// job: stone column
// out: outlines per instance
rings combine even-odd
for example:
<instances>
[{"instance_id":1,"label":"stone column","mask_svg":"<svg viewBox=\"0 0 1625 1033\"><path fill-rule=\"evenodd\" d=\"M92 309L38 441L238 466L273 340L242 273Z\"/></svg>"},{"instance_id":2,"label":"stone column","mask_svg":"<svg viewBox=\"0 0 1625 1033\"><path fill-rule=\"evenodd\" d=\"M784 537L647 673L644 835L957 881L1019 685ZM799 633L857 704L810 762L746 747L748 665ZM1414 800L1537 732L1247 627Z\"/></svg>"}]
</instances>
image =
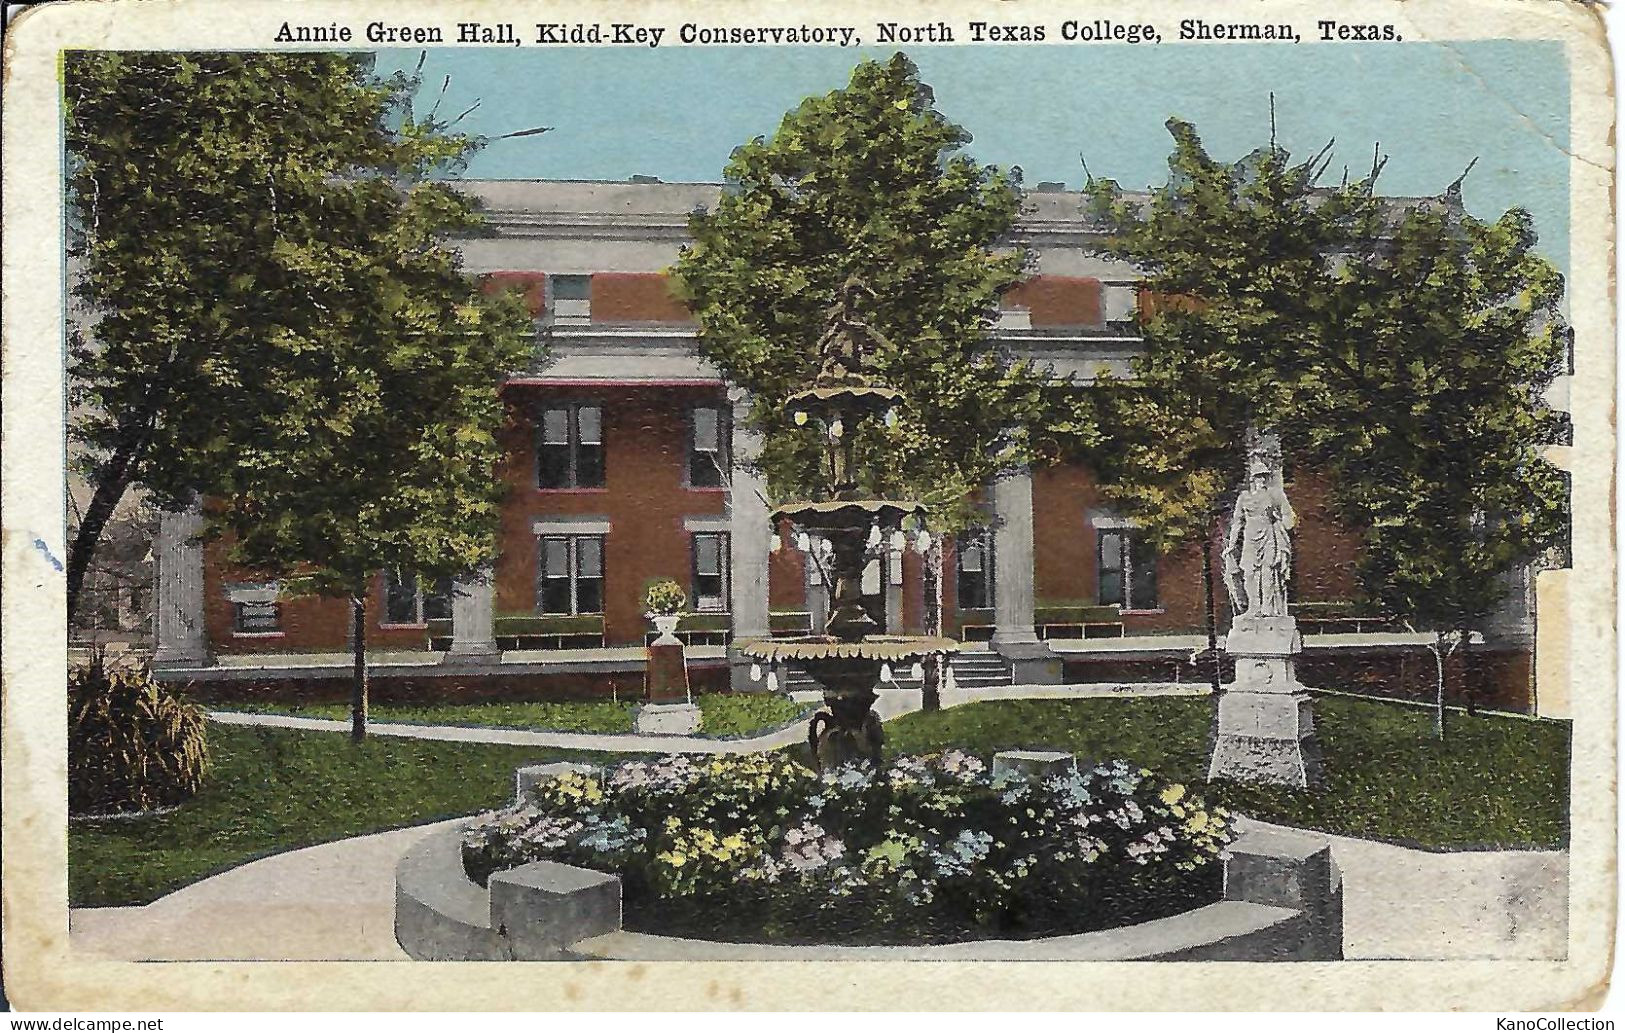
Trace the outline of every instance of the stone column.
<instances>
[{"instance_id":1,"label":"stone column","mask_svg":"<svg viewBox=\"0 0 1625 1033\"><path fill-rule=\"evenodd\" d=\"M882 562L885 597L885 621L887 634L904 634L903 604L902 553L893 551L888 547Z\"/></svg>"},{"instance_id":2,"label":"stone column","mask_svg":"<svg viewBox=\"0 0 1625 1033\"><path fill-rule=\"evenodd\" d=\"M733 640L738 641L769 638L769 541L771 529L765 495L765 479L749 466L761 452L761 437L745 426L750 404L744 392L730 391L733 408L729 504L730 580L730 609ZM762 690L766 682L751 682L749 672L753 661L729 649L731 685L738 691Z\"/></svg>"},{"instance_id":3,"label":"stone column","mask_svg":"<svg viewBox=\"0 0 1625 1033\"><path fill-rule=\"evenodd\" d=\"M451 604L452 638L446 659L472 662L498 662L501 656L494 635L494 580L490 571L483 571L475 575L454 582Z\"/></svg>"},{"instance_id":4,"label":"stone column","mask_svg":"<svg viewBox=\"0 0 1625 1033\"><path fill-rule=\"evenodd\" d=\"M209 659L204 610L204 558L200 535L203 523L200 507L195 505L184 511L162 511L154 551L156 574L155 643L153 663L158 666L179 666L207 664Z\"/></svg>"},{"instance_id":5,"label":"stone column","mask_svg":"<svg viewBox=\"0 0 1625 1033\"><path fill-rule=\"evenodd\" d=\"M993 534L995 627L991 646L1011 664L1014 684L1056 684L1062 680L1062 663L1048 645L1038 639L1035 631L1033 486L1030 471L1024 470L994 482L992 492L996 520Z\"/></svg>"},{"instance_id":6,"label":"stone column","mask_svg":"<svg viewBox=\"0 0 1625 1033\"><path fill-rule=\"evenodd\" d=\"M822 635L825 631L830 605L829 590L820 571L820 562L814 554L802 554L806 592L806 604L809 614L809 629L811 634Z\"/></svg>"}]
</instances>

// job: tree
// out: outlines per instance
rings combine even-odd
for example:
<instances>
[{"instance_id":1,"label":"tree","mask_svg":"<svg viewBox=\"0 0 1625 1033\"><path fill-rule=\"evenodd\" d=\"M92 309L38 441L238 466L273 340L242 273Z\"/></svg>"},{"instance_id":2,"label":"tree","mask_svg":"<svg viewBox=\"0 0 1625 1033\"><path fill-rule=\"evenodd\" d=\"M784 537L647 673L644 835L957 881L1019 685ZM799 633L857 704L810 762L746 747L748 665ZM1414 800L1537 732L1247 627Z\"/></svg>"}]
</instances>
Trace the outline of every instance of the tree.
<instances>
[{"instance_id":1,"label":"tree","mask_svg":"<svg viewBox=\"0 0 1625 1033\"><path fill-rule=\"evenodd\" d=\"M1336 263L1375 204L1371 191L1380 163L1364 181L1321 189L1330 144L1309 160L1293 164L1290 154L1273 142L1230 164L1209 156L1192 124L1170 118L1166 125L1174 141L1169 180L1146 200L1127 195L1111 180L1089 180L1092 216L1109 234L1099 250L1136 266L1142 276L1137 323L1145 344L1128 380L1100 384L1101 426L1111 428L1112 446L1100 450L1102 489L1163 553L1186 543L1201 543L1210 676L1216 692L1219 680L1214 602L1212 531L1228 510L1242 476L1249 440L1259 431L1299 425L1299 383L1315 375L1328 338L1327 311L1338 275ZM1301 443L1289 436L1284 444L1297 451Z\"/></svg>"},{"instance_id":2,"label":"tree","mask_svg":"<svg viewBox=\"0 0 1625 1033\"><path fill-rule=\"evenodd\" d=\"M478 141L450 132L451 124L412 113L415 76L376 80L368 57L325 54L71 54L66 71L70 181L80 231L81 297L97 317L75 351L73 370L82 409L77 436L92 451L95 492L69 554L70 610L106 518L132 482L167 506L206 496L212 529L234 534L233 556L243 564L294 578L297 587L349 595L357 614L356 736L363 734L365 709L364 606L370 572L396 564L430 575L469 569L489 556L494 536L499 378L525 358L531 327L516 299L485 299L462 273L445 237L478 225L472 202L428 175L456 167Z\"/></svg>"},{"instance_id":3,"label":"tree","mask_svg":"<svg viewBox=\"0 0 1625 1033\"><path fill-rule=\"evenodd\" d=\"M862 315L888 342L871 360L879 379L907 392L894 427L867 422L856 447L873 461L863 464L864 491L926 502L937 542L927 563L928 631L940 630L941 536L983 521L969 499L998 476L1091 440L1095 430L1070 383L1007 353L989 333L1000 295L1020 280L1025 256L998 246L1019 216L1019 185L1010 174L978 164L961 150L971 137L935 110L933 96L908 58L900 55L858 65L847 88L809 99L785 116L771 141L759 137L735 150L724 172L725 190L715 209L690 218L691 237L673 270L676 286L699 320L699 349L727 378L752 393L749 422L766 436L760 464L775 498L804 496L824 483L817 470L822 448L816 428L794 426L782 409L784 398L813 381L825 313L848 278L856 275L874 294Z\"/></svg>"},{"instance_id":4,"label":"tree","mask_svg":"<svg viewBox=\"0 0 1625 1033\"><path fill-rule=\"evenodd\" d=\"M1560 542L1567 524L1567 493L1562 474L1542 454L1560 436L1561 420L1543 397L1565 360L1570 334L1558 312L1564 284L1559 273L1533 250L1537 238L1528 212L1515 208L1490 223L1464 213L1458 180L1440 199L1410 207L1386 225L1371 225L1365 237L1377 243L1367 259L1346 267L1336 336L1344 350L1313 385L1310 447L1316 463L1330 475L1333 509L1347 525L1365 529L1357 570L1364 594L1415 630L1431 632L1436 674L1434 736L1444 739L1445 662L1502 603L1509 588L1504 576Z\"/></svg>"}]
</instances>

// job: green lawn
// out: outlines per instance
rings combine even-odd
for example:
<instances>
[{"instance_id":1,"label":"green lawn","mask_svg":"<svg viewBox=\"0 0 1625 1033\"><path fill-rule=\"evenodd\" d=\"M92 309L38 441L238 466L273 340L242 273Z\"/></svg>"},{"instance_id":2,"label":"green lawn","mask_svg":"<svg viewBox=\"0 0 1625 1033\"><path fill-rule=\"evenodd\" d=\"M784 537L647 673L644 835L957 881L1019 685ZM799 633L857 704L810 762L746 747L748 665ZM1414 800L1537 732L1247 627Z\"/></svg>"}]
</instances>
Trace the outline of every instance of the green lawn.
<instances>
[{"instance_id":1,"label":"green lawn","mask_svg":"<svg viewBox=\"0 0 1625 1033\"><path fill-rule=\"evenodd\" d=\"M203 877L273 852L490 809L512 799L514 770L526 764L561 759L594 759L594 755L529 748L371 737L358 748L341 734L211 724L208 732L215 765L200 795L171 813L146 818L69 824L69 898L74 907L143 904Z\"/></svg>"},{"instance_id":2,"label":"green lawn","mask_svg":"<svg viewBox=\"0 0 1625 1033\"><path fill-rule=\"evenodd\" d=\"M1557 847L1567 843L1569 732L1567 724L1489 714L1448 716L1448 740L1441 745L1430 738L1431 712L1425 708L1332 696L1316 696L1314 709L1328 777L1323 788L1306 790L1215 784L1206 790L1229 806L1253 817L1343 834L1435 847ZM957 744L989 758L999 749L1038 748L1067 750L1093 760L1124 758L1173 778L1197 784L1205 779L1211 702L1204 697L990 702L907 716L887 725L888 748L900 752L928 752Z\"/></svg>"},{"instance_id":3,"label":"green lawn","mask_svg":"<svg viewBox=\"0 0 1625 1033\"><path fill-rule=\"evenodd\" d=\"M368 709L373 721L592 733L623 733L632 731L635 703L594 701L590 702L490 702L417 705L407 704L375 704ZM731 694L708 693L695 697L702 711L702 736L740 737L776 728L806 713L810 708L777 694ZM347 703L284 704L260 702L207 704L210 709L346 720L351 716Z\"/></svg>"}]
</instances>

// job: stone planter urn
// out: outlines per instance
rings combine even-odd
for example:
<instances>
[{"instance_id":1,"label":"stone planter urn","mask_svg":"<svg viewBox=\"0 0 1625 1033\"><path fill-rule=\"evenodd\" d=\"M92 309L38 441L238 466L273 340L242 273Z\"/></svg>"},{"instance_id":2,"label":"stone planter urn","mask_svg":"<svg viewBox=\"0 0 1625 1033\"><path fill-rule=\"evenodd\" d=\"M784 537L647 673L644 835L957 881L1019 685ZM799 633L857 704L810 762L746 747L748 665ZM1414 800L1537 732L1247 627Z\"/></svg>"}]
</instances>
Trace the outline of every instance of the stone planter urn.
<instances>
[{"instance_id":1,"label":"stone planter urn","mask_svg":"<svg viewBox=\"0 0 1625 1033\"><path fill-rule=\"evenodd\" d=\"M681 641L676 637L675 632L681 620L681 614L675 613L651 613L647 615L654 625L659 635L654 644L659 645L681 645Z\"/></svg>"}]
</instances>

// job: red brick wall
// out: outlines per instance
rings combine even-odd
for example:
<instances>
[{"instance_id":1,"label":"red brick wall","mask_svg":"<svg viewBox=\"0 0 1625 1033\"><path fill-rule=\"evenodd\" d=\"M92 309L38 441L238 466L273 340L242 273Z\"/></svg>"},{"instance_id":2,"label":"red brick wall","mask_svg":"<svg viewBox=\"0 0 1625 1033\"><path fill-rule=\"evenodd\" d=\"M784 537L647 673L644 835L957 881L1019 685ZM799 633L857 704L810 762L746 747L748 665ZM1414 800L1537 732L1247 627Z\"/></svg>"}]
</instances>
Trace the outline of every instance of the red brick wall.
<instances>
[{"instance_id":1,"label":"red brick wall","mask_svg":"<svg viewBox=\"0 0 1625 1033\"><path fill-rule=\"evenodd\" d=\"M225 561L226 543L216 542L205 545L205 627L211 650L220 654L272 652L341 652L350 648L351 609L348 600L321 596L304 596L281 599L281 633L277 635L238 635L233 632L235 609L227 594L231 585L242 583L262 583L272 578L231 567ZM369 592L367 619L367 640L369 649L392 650L428 649L427 629L420 627L381 627L384 610L383 578L374 577Z\"/></svg>"},{"instance_id":2,"label":"red brick wall","mask_svg":"<svg viewBox=\"0 0 1625 1033\"><path fill-rule=\"evenodd\" d=\"M695 321L684 303L671 293L667 277L661 273L597 273L591 277L591 318L594 323L615 323L648 322L690 324Z\"/></svg>"},{"instance_id":3,"label":"red brick wall","mask_svg":"<svg viewBox=\"0 0 1625 1033\"><path fill-rule=\"evenodd\" d=\"M526 305L533 317L540 317L546 308L546 296L547 274L543 272L529 271L498 271L482 275L479 280L482 289L487 293L492 294L511 289L521 291Z\"/></svg>"},{"instance_id":4,"label":"red brick wall","mask_svg":"<svg viewBox=\"0 0 1625 1033\"><path fill-rule=\"evenodd\" d=\"M807 605L805 586L805 568L803 554L795 548L793 542L786 542L778 551L769 554L769 608L774 611L804 611Z\"/></svg>"},{"instance_id":5,"label":"red brick wall","mask_svg":"<svg viewBox=\"0 0 1625 1033\"><path fill-rule=\"evenodd\" d=\"M1033 326L1075 326L1099 328L1104 325L1101 301L1101 284L1096 278L1044 275L1031 278L1015 286L1004 294L1001 306L1005 308L1029 308Z\"/></svg>"},{"instance_id":6,"label":"red brick wall","mask_svg":"<svg viewBox=\"0 0 1625 1033\"><path fill-rule=\"evenodd\" d=\"M499 614L534 614L538 543L532 523L549 518L598 515L609 519L612 529L605 542L605 641L611 645L642 644L647 626L641 601L648 581L668 577L691 590L691 552L683 518L723 516L726 490L686 488L688 409L699 404L725 405L721 387L609 387L585 390L515 385L504 391L512 416L502 436L507 455L500 474L511 491L503 508L496 575L496 609ZM605 488L538 490L531 411L549 400L595 401L602 406L605 455Z\"/></svg>"}]
</instances>

